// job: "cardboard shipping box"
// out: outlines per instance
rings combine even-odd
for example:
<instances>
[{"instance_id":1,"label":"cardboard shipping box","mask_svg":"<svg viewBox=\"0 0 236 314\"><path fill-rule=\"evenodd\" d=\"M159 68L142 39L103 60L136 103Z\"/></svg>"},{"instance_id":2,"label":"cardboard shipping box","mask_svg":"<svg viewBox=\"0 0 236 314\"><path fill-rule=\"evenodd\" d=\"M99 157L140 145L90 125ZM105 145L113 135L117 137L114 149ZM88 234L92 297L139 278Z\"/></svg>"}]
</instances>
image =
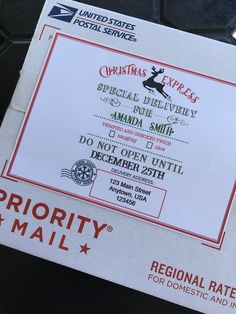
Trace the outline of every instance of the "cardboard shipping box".
<instances>
[{"instance_id":1,"label":"cardboard shipping box","mask_svg":"<svg viewBox=\"0 0 236 314\"><path fill-rule=\"evenodd\" d=\"M1 128L0 137L0 192L1 224L0 229L1 243L73 268L206 313L234 313L236 309L235 248L236 232L234 195L235 191L236 149L234 136L236 129L235 119L236 115L235 97L236 75L235 47L91 6L71 1L60 1L48 0L45 5L39 21L15 92Z\"/></svg>"}]
</instances>

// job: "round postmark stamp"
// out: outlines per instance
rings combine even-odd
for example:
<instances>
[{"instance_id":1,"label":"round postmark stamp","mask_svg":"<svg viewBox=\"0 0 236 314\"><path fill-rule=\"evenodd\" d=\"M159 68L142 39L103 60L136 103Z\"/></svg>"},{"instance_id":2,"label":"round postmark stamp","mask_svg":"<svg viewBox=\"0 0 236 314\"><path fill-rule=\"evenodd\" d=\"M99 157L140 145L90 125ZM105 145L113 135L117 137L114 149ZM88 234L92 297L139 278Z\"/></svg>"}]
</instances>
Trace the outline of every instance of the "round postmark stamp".
<instances>
[{"instance_id":1,"label":"round postmark stamp","mask_svg":"<svg viewBox=\"0 0 236 314\"><path fill-rule=\"evenodd\" d=\"M71 171L71 177L74 182L79 185L84 186L90 185L96 179L97 173L97 169L95 165L90 161L85 159L83 159L78 161L72 166Z\"/></svg>"}]
</instances>

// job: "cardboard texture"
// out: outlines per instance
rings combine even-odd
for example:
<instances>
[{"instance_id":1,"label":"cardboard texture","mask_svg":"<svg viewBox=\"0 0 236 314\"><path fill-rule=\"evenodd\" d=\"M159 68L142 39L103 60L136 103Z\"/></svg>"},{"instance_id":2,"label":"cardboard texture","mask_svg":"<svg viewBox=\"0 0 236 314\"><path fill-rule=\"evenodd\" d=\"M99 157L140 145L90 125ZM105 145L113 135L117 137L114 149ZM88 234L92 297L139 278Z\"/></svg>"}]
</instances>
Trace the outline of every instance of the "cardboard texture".
<instances>
[{"instance_id":1,"label":"cardboard texture","mask_svg":"<svg viewBox=\"0 0 236 314\"><path fill-rule=\"evenodd\" d=\"M20 250L173 302L206 313L234 313L236 309L236 282L234 276L235 244L235 165L236 151L234 143L236 107L234 103L236 82L235 71L235 47L91 6L70 1L57 2L52 0L46 2L39 21L21 73L20 79L2 125L0 136L0 209L0 227L1 243Z\"/></svg>"}]
</instances>

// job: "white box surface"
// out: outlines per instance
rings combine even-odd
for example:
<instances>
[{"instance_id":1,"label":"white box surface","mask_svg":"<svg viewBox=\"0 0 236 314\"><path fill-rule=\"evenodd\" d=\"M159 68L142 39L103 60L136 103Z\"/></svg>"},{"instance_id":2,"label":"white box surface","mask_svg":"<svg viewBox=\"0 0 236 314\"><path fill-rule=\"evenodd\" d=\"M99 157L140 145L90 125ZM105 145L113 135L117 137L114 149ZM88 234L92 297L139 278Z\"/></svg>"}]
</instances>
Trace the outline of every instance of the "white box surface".
<instances>
[{"instance_id":1,"label":"white box surface","mask_svg":"<svg viewBox=\"0 0 236 314\"><path fill-rule=\"evenodd\" d=\"M234 313L236 308L236 282L234 278L235 242L235 208L232 204L235 193L236 149L234 135L236 131L236 106L235 47L192 35L112 12L71 1L47 1L38 24L14 95L1 129L0 165L2 170L0 180L0 201L2 222L0 230L2 243L21 250L124 285L206 313Z\"/></svg>"}]
</instances>

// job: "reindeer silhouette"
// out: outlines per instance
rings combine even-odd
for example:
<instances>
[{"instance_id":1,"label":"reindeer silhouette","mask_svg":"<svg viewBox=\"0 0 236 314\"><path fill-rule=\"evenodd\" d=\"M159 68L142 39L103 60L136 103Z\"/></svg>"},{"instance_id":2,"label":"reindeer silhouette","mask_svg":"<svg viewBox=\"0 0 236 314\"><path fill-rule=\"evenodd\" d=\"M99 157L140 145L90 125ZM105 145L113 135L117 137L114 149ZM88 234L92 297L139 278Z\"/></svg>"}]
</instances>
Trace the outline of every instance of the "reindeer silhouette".
<instances>
[{"instance_id":1,"label":"reindeer silhouette","mask_svg":"<svg viewBox=\"0 0 236 314\"><path fill-rule=\"evenodd\" d=\"M147 79L148 80L143 81L143 86L147 89L152 93L154 92L153 89L156 89L164 98L171 99L171 98L168 94L163 91L165 84L159 83L160 82L155 82L154 80L158 75L163 73L164 71L164 69L162 68L158 71L156 71L156 69L153 65L152 69L153 71L151 72L152 76Z\"/></svg>"}]
</instances>

